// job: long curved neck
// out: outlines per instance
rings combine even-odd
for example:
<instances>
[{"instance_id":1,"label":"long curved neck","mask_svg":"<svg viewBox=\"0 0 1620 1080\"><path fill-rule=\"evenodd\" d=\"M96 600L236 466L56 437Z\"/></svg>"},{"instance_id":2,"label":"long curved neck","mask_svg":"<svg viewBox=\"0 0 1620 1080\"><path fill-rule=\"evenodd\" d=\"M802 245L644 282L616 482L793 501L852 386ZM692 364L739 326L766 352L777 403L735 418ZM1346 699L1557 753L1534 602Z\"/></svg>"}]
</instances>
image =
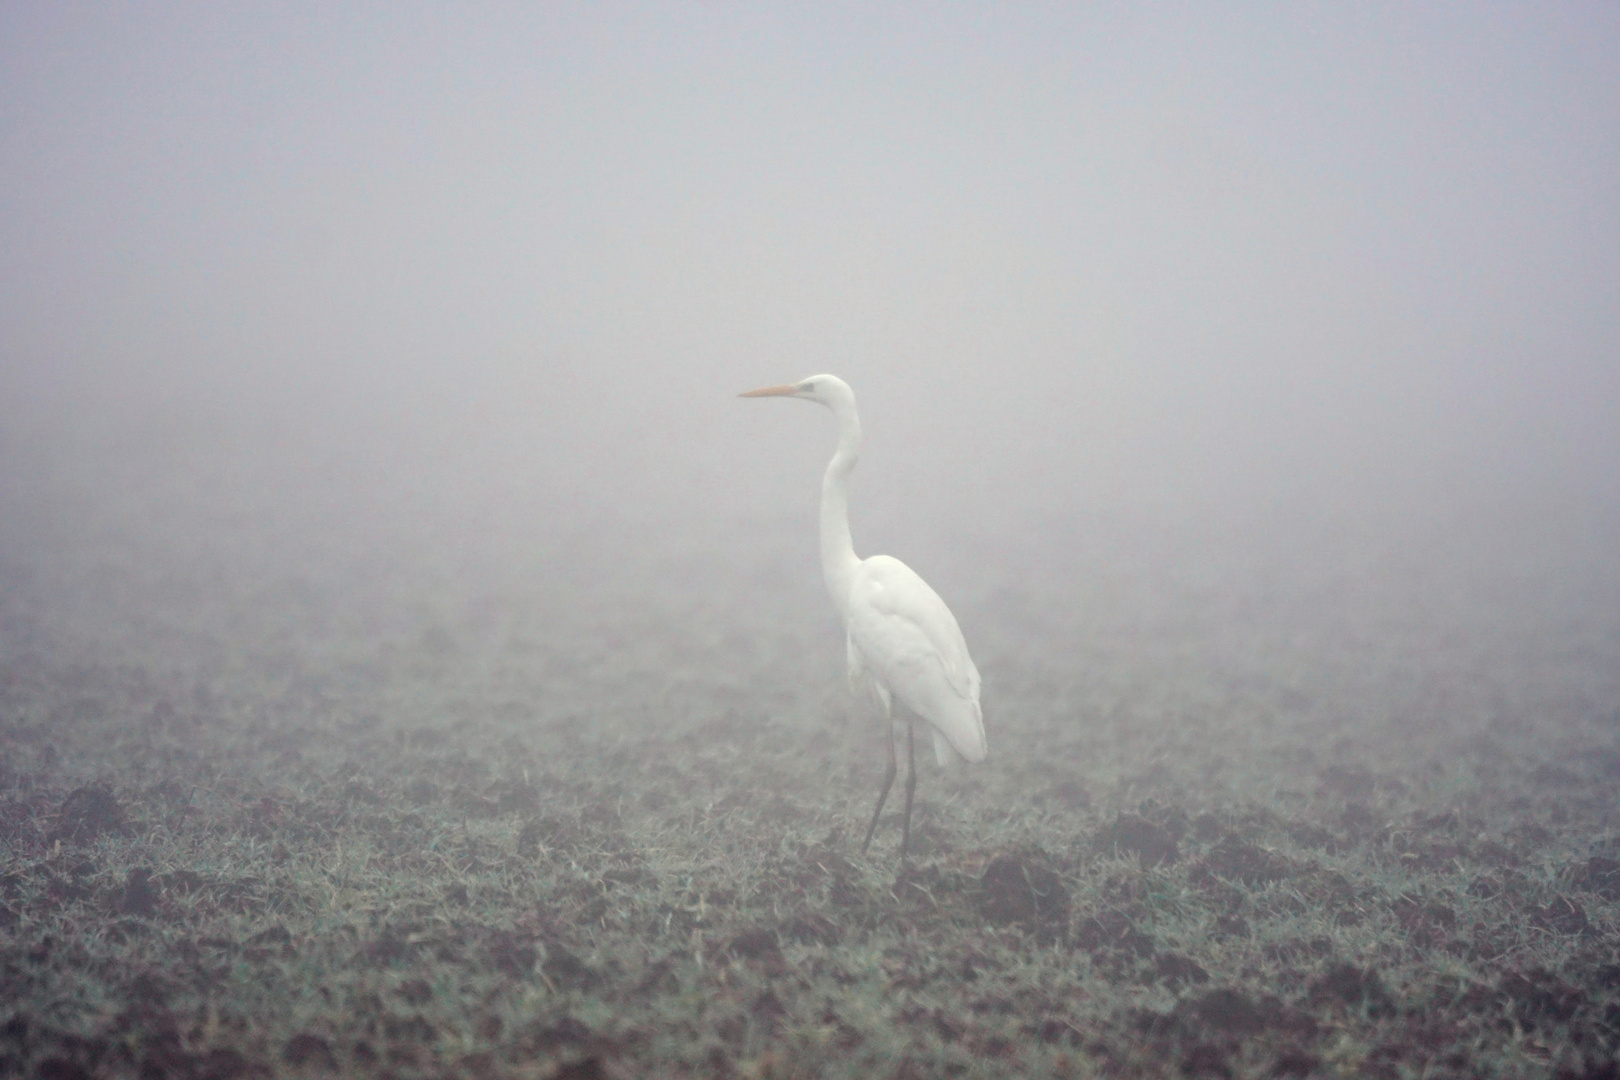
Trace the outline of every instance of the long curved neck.
<instances>
[{"instance_id":1,"label":"long curved neck","mask_svg":"<svg viewBox=\"0 0 1620 1080\"><path fill-rule=\"evenodd\" d=\"M825 582L840 616L847 617L849 585L859 561L854 551L848 516L847 481L857 462L861 440L861 428L854 402L837 403L833 408L839 427L838 445L823 477L820 516L820 548Z\"/></svg>"}]
</instances>

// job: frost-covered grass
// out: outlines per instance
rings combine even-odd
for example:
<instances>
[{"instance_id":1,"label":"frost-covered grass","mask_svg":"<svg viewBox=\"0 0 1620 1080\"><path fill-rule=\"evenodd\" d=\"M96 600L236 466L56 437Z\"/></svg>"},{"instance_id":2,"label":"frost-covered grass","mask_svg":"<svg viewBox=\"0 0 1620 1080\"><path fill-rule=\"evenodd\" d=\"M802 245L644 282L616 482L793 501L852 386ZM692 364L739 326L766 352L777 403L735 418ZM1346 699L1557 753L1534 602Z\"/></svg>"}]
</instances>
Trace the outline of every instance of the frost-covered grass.
<instances>
[{"instance_id":1,"label":"frost-covered grass","mask_svg":"<svg viewBox=\"0 0 1620 1080\"><path fill-rule=\"evenodd\" d=\"M857 847L883 758L874 726L848 714L838 637L810 566L796 579L765 555L746 565L695 560L546 561L501 574L448 569L442 540L351 536L314 515L279 524L170 492L180 511L139 521L126 510L76 510L77 531L7 524L0 644L0 1071L55 1076L245 1074L915 1076L1147 1074L1425 1076L1602 1074L1620 1045L1620 604L1598 561L1513 579L1507 555L1468 569L1402 552L1388 564L1328 532L1251 547L1182 536L1133 561L1093 538L1048 574L986 564L956 604L985 675L992 759L946 774L923 763L912 861L897 865L898 799L867 857Z\"/></svg>"}]
</instances>

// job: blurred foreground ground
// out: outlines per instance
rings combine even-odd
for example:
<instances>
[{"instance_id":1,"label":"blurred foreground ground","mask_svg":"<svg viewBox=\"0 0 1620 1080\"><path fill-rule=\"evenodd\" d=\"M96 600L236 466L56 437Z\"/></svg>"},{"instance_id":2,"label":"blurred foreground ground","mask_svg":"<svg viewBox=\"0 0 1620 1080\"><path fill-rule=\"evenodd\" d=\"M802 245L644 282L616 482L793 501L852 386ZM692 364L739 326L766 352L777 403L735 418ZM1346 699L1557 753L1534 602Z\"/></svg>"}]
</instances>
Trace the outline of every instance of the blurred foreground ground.
<instances>
[{"instance_id":1,"label":"blurred foreground ground","mask_svg":"<svg viewBox=\"0 0 1620 1080\"><path fill-rule=\"evenodd\" d=\"M1611 520L1461 509L1403 518L1278 510L1160 520L1142 511L1046 521L999 540L978 533L928 566L896 546L955 606L983 673L991 759L951 773L923 763L914 862L897 874L898 807L864 859L857 848L883 755L874 724L849 714L839 633L820 586L807 520L703 530L638 518L548 521L543 504L502 512L499 494L449 513L403 479L309 462L281 471L143 446L85 459L9 447L0 533L0 1071L46 1076L465 1075L933 1076L938 1075L1613 1075L1620 1025L1620 534Z\"/></svg>"}]
</instances>

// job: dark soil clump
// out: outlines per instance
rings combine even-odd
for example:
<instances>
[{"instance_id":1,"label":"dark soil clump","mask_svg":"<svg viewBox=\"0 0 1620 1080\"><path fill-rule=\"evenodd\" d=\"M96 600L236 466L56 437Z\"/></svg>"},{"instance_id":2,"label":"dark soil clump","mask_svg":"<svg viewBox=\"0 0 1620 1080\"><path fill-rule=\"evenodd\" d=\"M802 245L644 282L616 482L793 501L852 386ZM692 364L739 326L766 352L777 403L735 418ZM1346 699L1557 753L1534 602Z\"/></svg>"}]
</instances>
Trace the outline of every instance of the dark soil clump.
<instances>
[{"instance_id":1,"label":"dark soil clump","mask_svg":"<svg viewBox=\"0 0 1620 1080\"><path fill-rule=\"evenodd\" d=\"M1068 914L1070 897L1057 875L1047 868L1016 857L1002 856L991 862L980 880L980 911L988 922L997 926L1050 924L1063 920Z\"/></svg>"},{"instance_id":2,"label":"dark soil clump","mask_svg":"<svg viewBox=\"0 0 1620 1080\"><path fill-rule=\"evenodd\" d=\"M1120 814L1112 825L1098 833L1093 840L1094 849L1103 853L1134 853L1144 866L1158 866L1171 864L1179 860L1178 842L1168 829L1145 818L1134 815Z\"/></svg>"},{"instance_id":3,"label":"dark soil clump","mask_svg":"<svg viewBox=\"0 0 1620 1080\"><path fill-rule=\"evenodd\" d=\"M80 787L69 794L58 809L56 825L48 840L84 843L105 835L124 835L129 829L127 811L109 786L97 784Z\"/></svg>"}]
</instances>

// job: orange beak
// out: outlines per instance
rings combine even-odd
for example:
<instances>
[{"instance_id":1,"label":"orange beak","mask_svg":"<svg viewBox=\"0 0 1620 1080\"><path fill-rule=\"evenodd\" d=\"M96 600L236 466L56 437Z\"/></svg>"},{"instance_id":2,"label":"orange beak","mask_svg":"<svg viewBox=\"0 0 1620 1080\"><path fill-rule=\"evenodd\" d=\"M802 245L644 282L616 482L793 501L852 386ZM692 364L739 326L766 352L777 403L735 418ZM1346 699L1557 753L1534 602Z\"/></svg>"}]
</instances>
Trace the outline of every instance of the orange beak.
<instances>
[{"instance_id":1,"label":"orange beak","mask_svg":"<svg viewBox=\"0 0 1620 1080\"><path fill-rule=\"evenodd\" d=\"M798 390L797 386L791 385L777 385L745 392L738 396L747 398L771 396L793 396L797 394Z\"/></svg>"}]
</instances>

